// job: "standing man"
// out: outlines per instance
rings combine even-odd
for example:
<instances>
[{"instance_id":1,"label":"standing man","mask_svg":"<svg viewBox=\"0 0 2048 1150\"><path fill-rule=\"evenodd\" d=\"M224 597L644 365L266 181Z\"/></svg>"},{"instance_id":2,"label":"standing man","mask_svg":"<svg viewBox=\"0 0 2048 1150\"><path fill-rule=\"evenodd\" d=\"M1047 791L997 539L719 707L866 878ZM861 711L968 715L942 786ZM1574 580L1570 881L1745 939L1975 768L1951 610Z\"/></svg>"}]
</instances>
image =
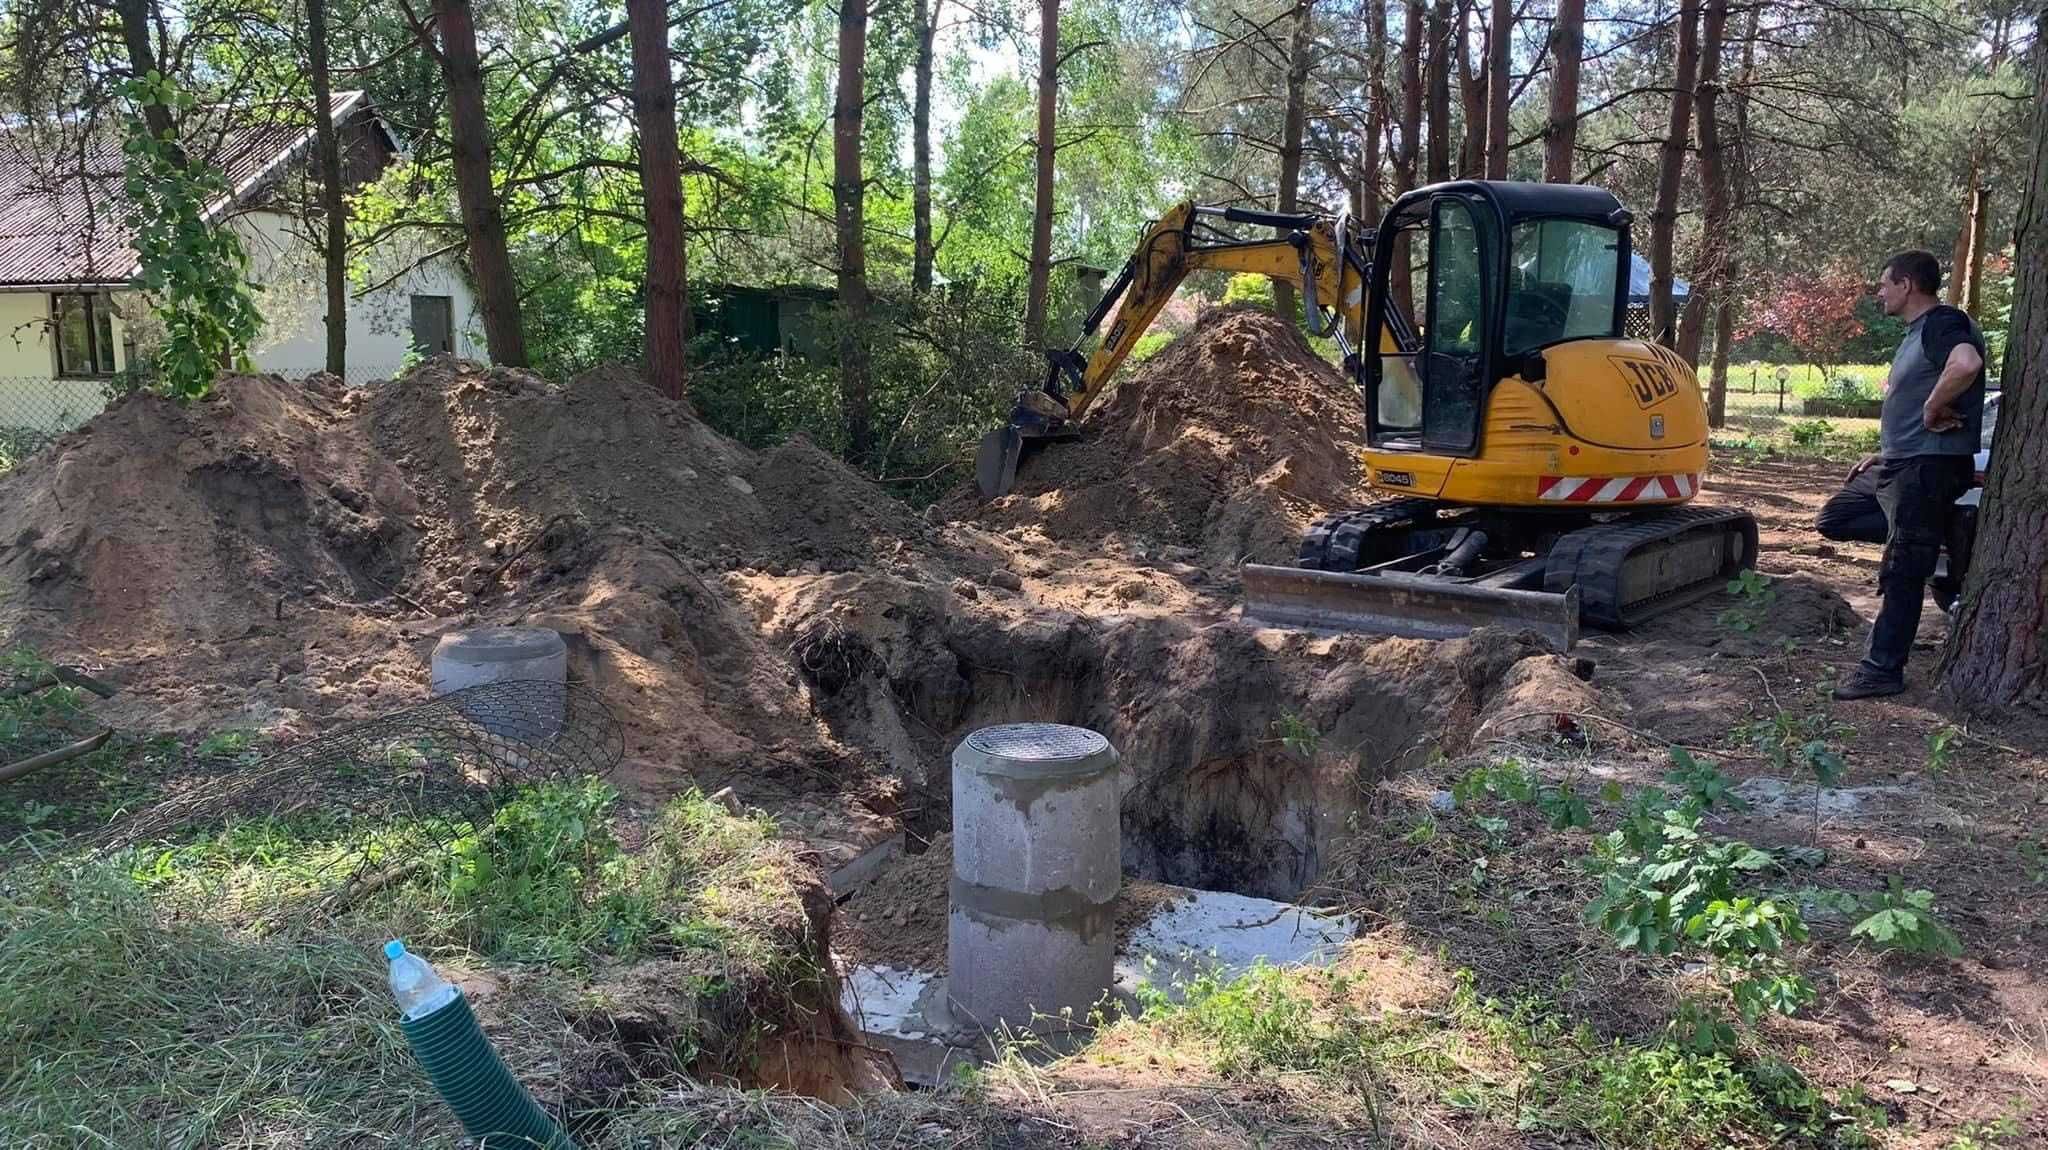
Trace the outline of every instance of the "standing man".
<instances>
[{"instance_id":1,"label":"standing man","mask_svg":"<svg viewBox=\"0 0 2048 1150\"><path fill-rule=\"evenodd\" d=\"M1934 574L1956 501L1972 484L1974 454L1980 440L1985 386L1982 336L1966 312L1937 302L1941 271L1933 254L1917 250L1894 255L1884 266L1875 291L1886 313L1906 321L1907 329L1889 372L1881 418L1881 452L1858 466L1877 465L1877 493L1890 527L1878 578L1882 601L1863 661L1833 692L1838 700L1895 695L1906 689L1904 670L1918 627L1927 579Z\"/></svg>"}]
</instances>

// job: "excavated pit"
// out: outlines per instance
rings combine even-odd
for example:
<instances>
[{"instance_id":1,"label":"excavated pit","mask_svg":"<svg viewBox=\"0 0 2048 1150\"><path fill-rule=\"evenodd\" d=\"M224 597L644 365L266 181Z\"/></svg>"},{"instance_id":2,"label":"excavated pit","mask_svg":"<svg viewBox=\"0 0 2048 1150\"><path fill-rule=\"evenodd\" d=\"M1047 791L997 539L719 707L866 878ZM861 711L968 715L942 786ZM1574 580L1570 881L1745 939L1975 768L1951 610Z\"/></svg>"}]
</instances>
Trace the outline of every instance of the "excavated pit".
<instances>
[{"instance_id":1,"label":"excavated pit","mask_svg":"<svg viewBox=\"0 0 2048 1150\"><path fill-rule=\"evenodd\" d=\"M802 440L757 453L723 437L625 371L602 370L565 382L441 359L367 390L250 376L224 380L213 399L185 406L143 395L122 403L0 481L0 638L107 670L124 688L103 717L129 729L191 731L246 725L283 742L419 699L433 642L449 629L484 624L541 625L565 634L573 676L596 687L628 731L622 786L649 795L729 786L839 867L906 832L913 843L948 826L947 756L970 729L1003 721L1048 720L1101 730L1123 753L1124 864L1136 878L1285 898L1311 887L1334 841L1366 822L1373 786L1435 748L1455 749L1509 664L1536 652L1504 635L1444 643L1262 631L1235 620L1234 563L1279 557L1313 514L1359 498L1350 385L1270 313L1222 308L1106 396L1084 426L1089 438L1027 460L1015 495L988 505L957 494L927 520Z\"/></svg>"}]
</instances>

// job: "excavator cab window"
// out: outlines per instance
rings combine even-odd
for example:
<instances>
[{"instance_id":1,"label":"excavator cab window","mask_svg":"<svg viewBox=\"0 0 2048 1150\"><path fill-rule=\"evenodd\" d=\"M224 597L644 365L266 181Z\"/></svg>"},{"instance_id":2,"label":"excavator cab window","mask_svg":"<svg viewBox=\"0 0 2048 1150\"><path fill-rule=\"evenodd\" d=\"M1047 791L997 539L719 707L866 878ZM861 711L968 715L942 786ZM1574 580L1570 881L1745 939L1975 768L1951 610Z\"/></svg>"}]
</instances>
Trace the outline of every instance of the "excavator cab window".
<instances>
[{"instance_id":1,"label":"excavator cab window","mask_svg":"<svg viewBox=\"0 0 2048 1150\"><path fill-rule=\"evenodd\" d=\"M1491 297L1497 272L1488 269L1496 218L1481 201L1462 195L1419 196L1389 212L1379 226L1379 252L1372 297L1382 302L1368 311L1366 338L1379 354L1361 360L1361 374L1368 405L1368 439L1376 447L1387 450L1420 450L1467 456L1476 453L1480 419L1489 382Z\"/></svg>"},{"instance_id":2,"label":"excavator cab window","mask_svg":"<svg viewBox=\"0 0 2048 1150\"><path fill-rule=\"evenodd\" d=\"M1373 375L1371 402L1375 434L1413 438L1420 435L1422 423L1422 336L1428 316L1424 298L1429 282L1429 239L1426 216L1414 223L1390 232L1387 241L1391 270L1384 295L1386 305L1380 316L1386 328Z\"/></svg>"},{"instance_id":3,"label":"excavator cab window","mask_svg":"<svg viewBox=\"0 0 2048 1150\"><path fill-rule=\"evenodd\" d=\"M1600 222L1563 218L1519 219L1511 229L1503 345L1503 355L1514 358L1569 339L1620 337L1623 315L1616 289L1620 265L1620 236L1617 228Z\"/></svg>"},{"instance_id":4,"label":"excavator cab window","mask_svg":"<svg viewBox=\"0 0 2048 1150\"><path fill-rule=\"evenodd\" d=\"M1481 226L1471 204L1462 198L1442 197L1433 202L1428 317L1424 342L1422 445L1425 451L1470 454L1477 445L1479 417L1487 386L1486 293Z\"/></svg>"}]
</instances>

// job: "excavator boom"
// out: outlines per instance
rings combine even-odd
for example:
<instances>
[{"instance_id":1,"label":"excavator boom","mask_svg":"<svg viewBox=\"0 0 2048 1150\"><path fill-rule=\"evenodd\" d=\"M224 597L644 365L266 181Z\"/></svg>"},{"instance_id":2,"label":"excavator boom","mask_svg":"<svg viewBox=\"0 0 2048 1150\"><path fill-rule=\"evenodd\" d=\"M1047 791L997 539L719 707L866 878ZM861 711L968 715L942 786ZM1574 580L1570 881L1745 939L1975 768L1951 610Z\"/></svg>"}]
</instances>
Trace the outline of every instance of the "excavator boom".
<instances>
[{"instance_id":1,"label":"excavator boom","mask_svg":"<svg viewBox=\"0 0 2048 1150\"><path fill-rule=\"evenodd\" d=\"M1081 337L1073 348L1052 350L1043 387L1020 395L1007 425L985 436L977 452L977 484L984 498L996 498L1011 491L1020 459L1037 445L1078 437L1074 428L1189 274L1204 269L1263 275L1295 285L1302 293L1314 335L1333 334L1349 355L1363 329L1363 287L1369 267L1370 232L1359 234L1346 217L1331 219L1181 203L1148 226L1137 247L1095 309L1084 319ZM1283 228L1287 235L1247 240L1220 228L1219 223ZM1113 308L1116 317L1090 354L1079 350L1098 330Z\"/></svg>"}]
</instances>

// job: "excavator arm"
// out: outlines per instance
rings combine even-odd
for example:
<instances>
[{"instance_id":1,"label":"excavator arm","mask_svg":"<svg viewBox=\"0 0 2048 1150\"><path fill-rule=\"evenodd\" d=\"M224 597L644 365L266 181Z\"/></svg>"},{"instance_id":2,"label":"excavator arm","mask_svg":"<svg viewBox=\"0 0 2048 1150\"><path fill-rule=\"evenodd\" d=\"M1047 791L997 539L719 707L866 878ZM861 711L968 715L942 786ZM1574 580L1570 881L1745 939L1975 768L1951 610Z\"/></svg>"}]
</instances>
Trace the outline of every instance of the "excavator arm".
<instances>
[{"instance_id":1,"label":"excavator arm","mask_svg":"<svg viewBox=\"0 0 2048 1150\"><path fill-rule=\"evenodd\" d=\"M1364 329L1364 288L1369 278L1371 235L1353 228L1348 220L1203 206L1183 202L1149 225L1116 280L1084 322L1081 337L1072 348L1048 351L1049 368L1043 387L1020 395L1008 424L984 437L977 455L977 482L985 499L1006 494L1013 486L1017 462L1032 445L1078 437L1075 427L1190 272L1207 269L1258 274L1293 285L1301 292L1311 333L1334 336L1347 357L1354 355ZM1277 228L1285 235L1245 240L1218 227L1218 222ZM1081 350L1114 308L1116 318L1089 354Z\"/></svg>"}]
</instances>

